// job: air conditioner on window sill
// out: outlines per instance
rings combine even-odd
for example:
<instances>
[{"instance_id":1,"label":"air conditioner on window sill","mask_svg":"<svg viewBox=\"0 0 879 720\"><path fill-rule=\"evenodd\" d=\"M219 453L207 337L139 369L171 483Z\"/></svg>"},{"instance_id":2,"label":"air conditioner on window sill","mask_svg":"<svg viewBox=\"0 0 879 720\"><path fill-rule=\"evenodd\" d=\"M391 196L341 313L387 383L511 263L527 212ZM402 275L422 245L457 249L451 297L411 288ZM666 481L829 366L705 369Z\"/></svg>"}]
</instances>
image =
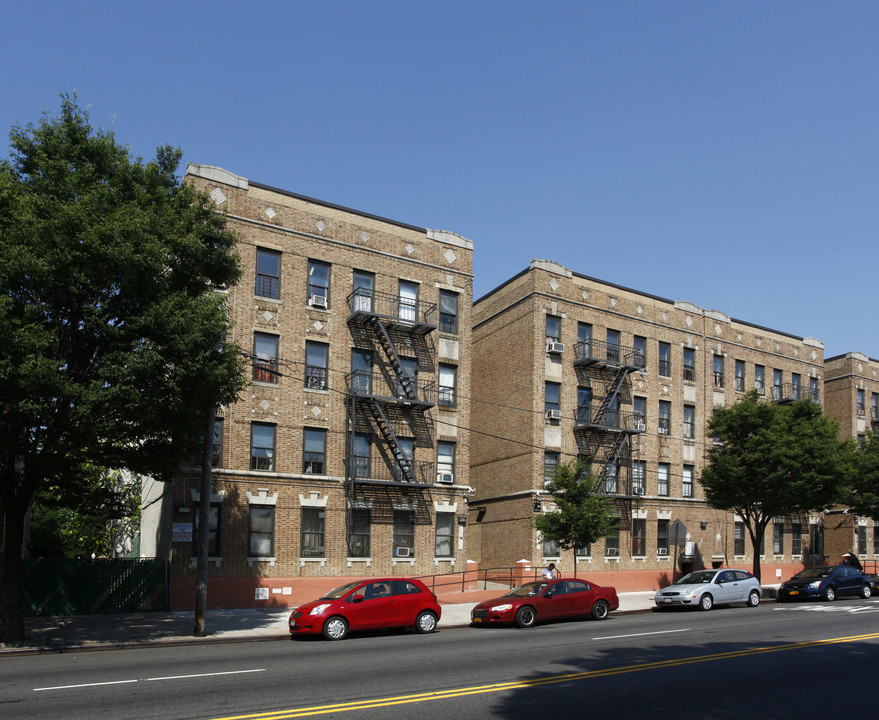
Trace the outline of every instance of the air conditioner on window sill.
<instances>
[{"instance_id":1,"label":"air conditioner on window sill","mask_svg":"<svg viewBox=\"0 0 879 720\"><path fill-rule=\"evenodd\" d=\"M642 487L634 487L633 490L633 495L639 496L640 495L644 495L644 488Z\"/></svg>"},{"instance_id":2,"label":"air conditioner on window sill","mask_svg":"<svg viewBox=\"0 0 879 720\"><path fill-rule=\"evenodd\" d=\"M407 547L396 547L393 554L397 557L410 557L411 549Z\"/></svg>"},{"instance_id":3,"label":"air conditioner on window sill","mask_svg":"<svg viewBox=\"0 0 879 720\"><path fill-rule=\"evenodd\" d=\"M561 414L559 410L548 410L544 413L547 420L561 420Z\"/></svg>"},{"instance_id":4,"label":"air conditioner on window sill","mask_svg":"<svg viewBox=\"0 0 879 720\"><path fill-rule=\"evenodd\" d=\"M447 484L453 484L454 480L454 477L452 473L437 473L437 482Z\"/></svg>"},{"instance_id":5,"label":"air conditioner on window sill","mask_svg":"<svg viewBox=\"0 0 879 720\"><path fill-rule=\"evenodd\" d=\"M546 342L546 353L560 354L564 352L565 347L564 343L552 341L554 342Z\"/></svg>"},{"instance_id":6,"label":"air conditioner on window sill","mask_svg":"<svg viewBox=\"0 0 879 720\"><path fill-rule=\"evenodd\" d=\"M316 377L309 377L307 380L307 387L310 389L319 389L321 390L326 389L326 382L324 378Z\"/></svg>"},{"instance_id":7,"label":"air conditioner on window sill","mask_svg":"<svg viewBox=\"0 0 879 720\"><path fill-rule=\"evenodd\" d=\"M669 432L668 428L660 427L658 429L658 434L666 435L670 433Z\"/></svg>"},{"instance_id":8,"label":"air conditioner on window sill","mask_svg":"<svg viewBox=\"0 0 879 720\"><path fill-rule=\"evenodd\" d=\"M634 429L637 431L642 432L646 431L646 422L642 420L636 420L634 424Z\"/></svg>"},{"instance_id":9,"label":"air conditioner on window sill","mask_svg":"<svg viewBox=\"0 0 879 720\"><path fill-rule=\"evenodd\" d=\"M666 548L658 548L657 550L657 554L660 555L668 555L668 549Z\"/></svg>"},{"instance_id":10,"label":"air conditioner on window sill","mask_svg":"<svg viewBox=\"0 0 879 720\"><path fill-rule=\"evenodd\" d=\"M327 300L326 296L316 295L311 295L309 298L308 303L310 306L326 308L327 306Z\"/></svg>"},{"instance_id":11,"label":"air conditioner on window sill","mask_svg":"<svg viewBox=\"0 0 879 720\"><path fill-rule=\"evenodd\" d=\"M605 551L605 555L610 557L611 556L619 556L619 549L617 548L606 548Z\"/></svg>"}]
</instances>

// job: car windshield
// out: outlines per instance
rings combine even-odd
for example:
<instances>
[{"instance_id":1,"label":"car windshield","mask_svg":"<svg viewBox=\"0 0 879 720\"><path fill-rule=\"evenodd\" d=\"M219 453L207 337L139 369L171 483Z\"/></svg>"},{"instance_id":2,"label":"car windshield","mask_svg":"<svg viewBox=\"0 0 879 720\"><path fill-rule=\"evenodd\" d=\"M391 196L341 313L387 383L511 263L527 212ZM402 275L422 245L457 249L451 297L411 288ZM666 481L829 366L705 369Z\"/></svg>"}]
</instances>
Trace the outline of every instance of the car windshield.
<instances>
[{"instance_id":1,"label":"car windshield","mask_svg":"<svg viewBox=\"0 0 879 720\"><path fill-rule=\"evenodd\" d=\"M361 584L361 582L352 582L334 589L329 592L320 598L322 600L335 600L341 598L357 586Z\"/></svg>"},{"instance_id":2,"label":"car windshield","mask_svg":"<svg viewBox=\"0 0 879 720\"><path fill-rule=\"evenodd\" d=\"M679 585L696 584L703 584L712 582L717 572L712 570L710 571L698 571L687 574L678 580L675 584Z\"/></svg>"},{"instance_id":3,"label":"car windshield","mask_svg":"<svg viewBox=\"0 0 879 720\"><path fill-rule=\"evenodd\" d=\"M548 583L544 582L531 582L518 587L506 594L506 597L529 597L537 595L545 588L547 587Z\"/></svg>"},{"instance_id":4,"label":"car windshield","mask_svg":"<svg viewBox=\"0 0 879 720\"><path fill-rule=\"evenodd\" d=\"M832 570L832 567L818 567L806 569L794 576L795 578L806 579L816 579L825 578L829 576Z\"/></svg>"}]
</instances>

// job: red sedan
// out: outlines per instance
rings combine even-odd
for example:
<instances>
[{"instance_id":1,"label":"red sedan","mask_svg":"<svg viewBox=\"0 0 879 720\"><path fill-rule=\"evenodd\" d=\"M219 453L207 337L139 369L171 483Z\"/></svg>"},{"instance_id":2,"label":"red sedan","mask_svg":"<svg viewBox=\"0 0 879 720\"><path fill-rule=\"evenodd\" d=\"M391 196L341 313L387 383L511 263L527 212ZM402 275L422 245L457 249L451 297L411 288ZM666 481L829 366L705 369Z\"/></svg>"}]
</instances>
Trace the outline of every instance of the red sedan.
<instances>
[{"instance_id":1,"label":"red sedan","mask_svg":"<svg viewBox=\"0 0 879 720\"><path fill-rule=\"evenodd\" d=\"M479 603L471 612L471 625L502 624L514 624L519 627L530 627L540 621L580 617L590 617L596 620L604 620L610 611L618 609L619 603L616 591L613 587L603 587L580 579L560 580L550 581L534 581L520 586L501 597Z\"/></svg>"},{"instance_id":2,"label":"red sedan","mask_svg":"<svg viewBox=\"0 0 879 720\"><path fill-rule=\"evenodd\" d=\"M329 640L341 640L351 631L370 629L399 628L413 627L419 633L433 633L441 616L441 609L434 594L418 579L387 578L352 582L331 591L319 599L297 607L289 616L289 629L292 634L321 634Z\"/></svg>"}]
</instances>

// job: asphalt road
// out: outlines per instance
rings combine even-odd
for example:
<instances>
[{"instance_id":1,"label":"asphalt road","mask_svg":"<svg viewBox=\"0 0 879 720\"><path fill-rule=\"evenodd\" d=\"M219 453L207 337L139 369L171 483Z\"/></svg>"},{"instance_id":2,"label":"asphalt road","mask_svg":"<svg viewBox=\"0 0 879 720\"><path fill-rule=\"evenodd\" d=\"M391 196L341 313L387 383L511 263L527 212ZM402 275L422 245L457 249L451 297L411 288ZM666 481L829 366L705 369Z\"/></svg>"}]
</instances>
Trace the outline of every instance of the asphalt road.
<instances>
[{"instance_id":1,"label":"asphalt road","mask_svg":"<svg viewBox=\"0 0 879 720\"><path fill-rule=\"evenodd\" d=\"M660 713L687 718L787 718L801 715L834 717L872 713L870 693L879 662L879 599L839 601L831 604L762 605L757 608L716 608L710 612L688 611L612 616L606 621L567 622L522 630L510 628L457 628L422 636L410 632L355 635L341 642L305 639L75 653L8 658L0 661L0 717L77 720L163 718L277 720L296 717L401 718L543 718L549 711L588 717L642 718ZM850 707L861 696L863 705Z\"/></svg>"}]
</instances>

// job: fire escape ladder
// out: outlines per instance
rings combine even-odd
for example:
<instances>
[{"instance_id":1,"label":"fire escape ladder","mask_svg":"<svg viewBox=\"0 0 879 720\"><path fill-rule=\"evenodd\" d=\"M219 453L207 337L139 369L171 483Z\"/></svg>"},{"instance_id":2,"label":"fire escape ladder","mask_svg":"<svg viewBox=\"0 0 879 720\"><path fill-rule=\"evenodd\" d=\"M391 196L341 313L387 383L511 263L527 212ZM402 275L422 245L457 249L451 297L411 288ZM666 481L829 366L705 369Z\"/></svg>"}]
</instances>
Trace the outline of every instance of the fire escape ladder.
<instances>
[{"instance_id":1,"label":"fire escape ladder","mask_svg":"<svg viewBox=\"0 0 879 720\"><path fill-rule=\"evenodd\" d=\"M382 436L391 450L401 474L401 479L406 482L415 482L413 465L411 459L402 451L395 432L390 421L379 403L373 401L366 404L372 417Z\"/></svg>"},{"instance_id":2,"label":"fire escape ladder","mask_svg":"<svg viewBox=\"0 0 879 720\"><path fill-rule=\"evenodd\" d=\"M368 321L376 330L375 336L383 350L398 380L399 386L407 400L418 400L414 378L404 370L402 363L387 329L377 316L371 316Z\"/></svg>"}]
</instances>

